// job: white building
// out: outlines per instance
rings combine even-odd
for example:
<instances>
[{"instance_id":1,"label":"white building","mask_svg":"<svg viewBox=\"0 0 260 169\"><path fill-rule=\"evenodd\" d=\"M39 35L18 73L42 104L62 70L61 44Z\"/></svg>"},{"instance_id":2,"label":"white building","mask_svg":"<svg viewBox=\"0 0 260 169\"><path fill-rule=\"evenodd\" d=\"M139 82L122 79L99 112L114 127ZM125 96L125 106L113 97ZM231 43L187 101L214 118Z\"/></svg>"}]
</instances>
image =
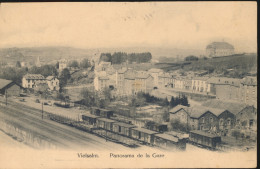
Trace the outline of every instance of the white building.
<instances>
[{"instance_id":1,"label":"white building","mask_svg":"<svg viewBox=\"0 0 260 169\"><path fill-rule=\"evenodd\" d=\"M234 54L234 47L230 44L226 42L214 42L210 44L206 47L206 50L207 56L212 57L216 57L232 55Z\"/></svg>"},{"instance_id":2,"label":"white building","mask_svg":"<svg viewBox=\"0 0 260 169\"><path fill-rule=\"evenodd\" d=\"M196 78L192 79L192 91L196 92L200 92L205 93L210 92L210 84L208 84L207 79L208 81L209 77L194 77Z\"/></svg>"},{"instance_id":3,"label":"white building","mask_svg":"<svg viewBox=\"0 0 260 169\"><path fill-rule=\"evenodd\" d=\"M154 81L154 86L157 87L158 87L159 82L158 81L158 77L160 73L163 73L163 70L154 68L153 68L149 70L148 69L148 73L153 77Z\"/></svg>"},{"instance_id":4,"label":"white building","mask_svg":"<svg viewBox=\"0 0 260 169\"><path fill-rule=\"evenodd\" d=\"M64 69L68 67L68 61L66 60L60 60L59 63L59 70L60 72Z\"/></svg>"},{"instance_id":5,"label":"white building","mask_svg":"<svg viewBox=\"0 0 260 169\"><path fill-rule=\"evenodd\" d=\"M46 80L44 76L39 74L26 74L22 79L22 86L25 88L35 88L36 86L36 82L46 82Z\"/></svg>"},{"instance_id":6,"label":"white building","mask_svg":"<svg viewBox=\"0 0 260 169\"><path fill-rule=\"evenodd\" d=\"M59 79L57 77L53 76L48 76L46 79L48 86L50 90L58 91L60 89L59 84Z\"/></svg>"}]
</instances>

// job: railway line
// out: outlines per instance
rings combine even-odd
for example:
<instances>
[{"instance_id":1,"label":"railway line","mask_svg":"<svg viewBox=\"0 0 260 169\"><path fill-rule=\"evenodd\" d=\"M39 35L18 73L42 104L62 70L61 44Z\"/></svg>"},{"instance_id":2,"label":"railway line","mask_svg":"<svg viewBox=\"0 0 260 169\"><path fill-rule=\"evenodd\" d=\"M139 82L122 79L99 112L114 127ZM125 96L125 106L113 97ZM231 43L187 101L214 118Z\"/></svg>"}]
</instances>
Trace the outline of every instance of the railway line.
<instances>
[{"instance_id":1,"label":"railway line","mask_svg":"<svg viewBox=\"0 0 260 169\"><path fill-rule=\"evenodd\" d=\"M78 148L85 149L91 148L97 150L105 150L103 149L111 150L115 150L115 147L117 147L120 145L112 146L108 144L116 144L111 142L109 143L104 142L104 139L98 137L94 135L60 124L47 119L46 112L45 113L44 120L41 119L42 113L41 115L41 110L35 109L25 105L9 101L7 106L2 104L6 102L0 101L1 105L0 106L1 114L0 112L1 117L13 122L29 128L36 133L48 138L62 147L71 148ZM122 149L122 147L119 148Z\"/></svg>"}]
</instances>

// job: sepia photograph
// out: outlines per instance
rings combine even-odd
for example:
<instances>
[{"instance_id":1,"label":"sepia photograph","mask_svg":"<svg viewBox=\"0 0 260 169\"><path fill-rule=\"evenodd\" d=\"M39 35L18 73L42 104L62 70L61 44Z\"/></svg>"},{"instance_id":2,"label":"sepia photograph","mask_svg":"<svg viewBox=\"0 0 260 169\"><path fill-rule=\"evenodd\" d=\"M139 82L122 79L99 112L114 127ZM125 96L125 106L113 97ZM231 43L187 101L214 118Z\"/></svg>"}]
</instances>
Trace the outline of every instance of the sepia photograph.
<instances>
[{"instance_id":1,"label":"sepia photograph","mask_svg":"<svg viewBox=\"0 0 260 169\"><path fill-rule=\"evenodd\" d=\"M0 3L0 168L208 168L257 168L257 2L235 1L191 1L159 2L48 2Z\"/></svg>"}]
</instances>

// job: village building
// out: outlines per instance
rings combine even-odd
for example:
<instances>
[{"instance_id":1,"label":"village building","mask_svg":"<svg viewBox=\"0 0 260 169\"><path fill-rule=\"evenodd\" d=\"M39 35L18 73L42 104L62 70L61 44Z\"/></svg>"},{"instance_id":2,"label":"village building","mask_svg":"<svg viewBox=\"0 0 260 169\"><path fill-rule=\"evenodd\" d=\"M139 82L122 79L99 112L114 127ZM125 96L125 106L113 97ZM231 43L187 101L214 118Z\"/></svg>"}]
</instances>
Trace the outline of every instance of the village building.
<instances>
[{"instance_id":1,"label":"village building","mask_svg":"<svg viewBox=\"0 0 260 169\"><path fill-rule=\"evenodd\" d=\"M219 123L219 129L224 135L229 132L234 128L236 122L236 118L235 115L227 110L220 110L222 111L218 111L212 112L218 117Z\"/></svg>"},{"instance_id":2,"label":"village building","mask_svg":"<svg viewBox=\"0 0 260 169\"><path fill-rule=\"evenodd\" d=\"M201 130L212 131L216 132L220 130L225 130L232 129L234 125L235 121L235 115L224 109L206 107L202 106L198 106L188 107L180 105L179 105L169 110L170 116L169 114L170 122L174 122L176 120L185 125L189 126L191 130Z\"/></svg>"},{"instance_id":3,"label":"village building","mask_svg":"<svg viewBox=\"0 0 260 169\"><path fill-rule=\"evenodd\" d=\"M59 70L60 72L66 68L68 67L68 61L64 59L62 60L60 60L59 63Z\"/></svg>"},{"instance_id":4,"label":"village building","mask_svg":"<svg viewBox=\"0 0 260 169\"><path fill-rule=\"evenodd\" d=\"M10 80L2 79L0 79L0 94L5 95L7 95L7 97L14 96L20 96L20 95L22 88L21 86Z\"/></svg>"},{"instance_id":5,"label":"village building","mask_svg":"<svg viewBox=\"0 0 260 169\"><path fill-rule=\"evenodd\" d=\"M192 91L194 92L209 93L210 91L210 86L207 82L207 80L210 78L206 77L194 77L196 78L192 79Z\"/></svg>"},{"instance_id":6,"label":"village building","mask_svg":"<svg viewBox=\"0 0 260 169\"><path fill-rule=\"evenodd\" d=\"M257 109L253 106L249 106L245 108L239 112L236 116L236 127L238 127L240 129L247 129L255 131L257 131Z\"/></svg>"},{"instance_id":7,"label":"village building","mask_svg":"<svg viewBox=\"0 0 260 169\"><path fill-rule=\"evenodd\" d=\"M39 74L26 74L22 79L22 87L27 88L32 88L32 89L36 87L36 82L42 82L40 83L45 82L46 84L46 80L44 76Z\"/></svg>"},{"instance_id":8,"label":"village building","mask_svg":"<svg viewBox=\"0 0 260 169\"><path fill-rule=\"evenodd\" d=\"M218 57L232 55L234 54L234 49L233 45L230 44L226 42L214 42L212 43L208 45L207 44L206 50L207 56L212 57Z\"/></svg>"},{"instance_id":9,"label":"village building","mask_svg":"<svg viewBox=\"0 0 260 169\"><path fill-rule=\"evenodd\" d=\"M117 92L119 95L124 93L125 79L125 73L127 70L127 68L123 67L125 68L122 68L116 71L116 84Z\"/></svg>"},{"instance_id":10,"label":"village building","mask_svg":"<svg viewBox=\"0 0 260 169\"><path fill-rule=\"evenodd\" d=\"M242 79L240 86L240 93L239 98L240 96L240 101L248 105L255 105L253 106L257 107L257 78L255 77L249 77L249 76Z\"/></svg>"},{"instance_id":11,"label":"village building","mask_svg":"<svg viewBox=\"0 0 260 169\"><path fill-rule=\"evenodd\" d=\"M154 81L154 87L158 87L159 83L158 77L160 73L163 73L163 70L154 68L150 69L149 68L148 73L153 77Z\"/></svg>"},{"instance_id":12,"label":"village building","mask_svg":"<svg viewBox=\"0 0 260 169\"><path fill-rule=\"evenodd\" d=\"M217 100L218 99L225 100L239 100L240 83L240 79L231 78L221 77L212 77L208 79L207 82L209 85L210 89L210 93L216 95Z\"/></svg>"},{"instance_id":13,"label":"village building","mask_svg":"<svg viewBox=\"0 0 260 169\"><path fill-rule=\"evenodd\" d=\"M139 92L141 92L148 93L152 91L154 86L153 83L154 81L152 76L146 72L144 71L136 71L132 69L119 69L116 74L116 86L117 94L120 95L131 95L136 94Z\"/></svg>"},{"instance_id":14,"label":"village building","mask_svg":"<svg viewBox=\"0 0 260 169\"><path fill-rule=\"evenodd\" d=\"M48 76L46 79L49 89L53 91L58 91L60 89L59 84L59 79L57 77L53 76Z\"/></svg>"},{"instance_id":15,"label":"village building","mask_svg":"<svg viewBox=\"0 0 260 169\"><path fill-rule=\"evenodd\" d=\"M171 77L170 73L161 72L163 73L159 73L158 78L158 87L160 88L164 88L170 86L171 86Z\"/></svg>"}]
</instances>

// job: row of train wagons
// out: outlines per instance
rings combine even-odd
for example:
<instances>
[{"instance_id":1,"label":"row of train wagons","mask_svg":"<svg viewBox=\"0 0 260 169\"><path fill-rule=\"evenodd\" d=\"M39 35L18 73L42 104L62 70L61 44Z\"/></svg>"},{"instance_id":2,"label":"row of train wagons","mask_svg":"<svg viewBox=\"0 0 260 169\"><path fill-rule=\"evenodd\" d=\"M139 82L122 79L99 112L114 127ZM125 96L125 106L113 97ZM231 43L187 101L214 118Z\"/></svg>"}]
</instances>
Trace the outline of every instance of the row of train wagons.
<instances>
[{"instance_id":1,"label":"row of train wagons","mask_svg":"<svg viewBox=\"0 0 260 169\"><path fill-rule=\"evenodd\" d=\"M105 117L97 116L98 114L94 112L93 114L86 113L82 115L82 120L88 124L93 125L94 127L102 129L113 132L117 134L125 136L142 142L142 143L159 146L159 147L170 148L177 148L183 150L187 149L186 148L186 143L185 139L179 138L175 136L158 132L143 128L141 128L131 124L120 122L107 118L108 116ZM102 111L105 112L109 112L107 111Z\"/></svg>"}]
</instances>

